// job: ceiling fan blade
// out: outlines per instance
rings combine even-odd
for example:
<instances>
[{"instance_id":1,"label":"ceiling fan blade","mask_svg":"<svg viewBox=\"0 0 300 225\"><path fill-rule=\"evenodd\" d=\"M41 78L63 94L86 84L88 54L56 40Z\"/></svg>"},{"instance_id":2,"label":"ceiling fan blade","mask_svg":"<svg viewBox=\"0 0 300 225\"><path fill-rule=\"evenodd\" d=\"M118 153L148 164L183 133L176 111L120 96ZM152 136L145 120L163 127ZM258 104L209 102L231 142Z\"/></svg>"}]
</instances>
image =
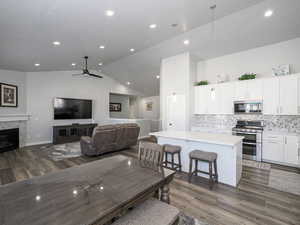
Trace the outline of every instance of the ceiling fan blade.
<instances>
[{"instance_id":1,"label":"ceiling fan blade","mask_svg":"<svg viewBox=\"0 0 300 225\"><path fill-rule=\"evenodd\" d=\"M72 76L79 76L84 74L81 73L79 74L72 74Z\"/></svg>"},{"instance_id":2,"label":"ceiling fan blade","mask_svg":"<svg viewBox=\"0 0 300 225\"><path fill-rule=\"evenodd\" d=\"M88 75L91 76L99 78L104 78L102 76L94 74L89 73Z\"/></svg>"}]
</instances>

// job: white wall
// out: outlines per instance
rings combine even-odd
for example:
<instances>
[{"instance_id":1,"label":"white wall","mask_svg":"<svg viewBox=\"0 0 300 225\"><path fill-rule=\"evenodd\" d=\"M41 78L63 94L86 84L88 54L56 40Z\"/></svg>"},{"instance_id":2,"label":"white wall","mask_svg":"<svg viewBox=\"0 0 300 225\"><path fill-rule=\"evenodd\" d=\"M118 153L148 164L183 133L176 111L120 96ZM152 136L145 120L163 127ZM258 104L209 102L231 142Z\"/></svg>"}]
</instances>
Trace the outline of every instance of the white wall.
<instances>
[{"instance_id":1,"label":"white wall","mask_svg":"<svg viewBox=\"0 0 300 225\"><path fill-rule=\"evenodd\" d=\"M122 95L110 94L110 100L109 98L110 103L121 103L121 111L119 112L110 112L110 117L113 118L129 118L130 112L129 104L130 104L129 100L129 96L127 95Z\"/></svg>"},{"instance_id":2,"label":"white wall","mask_svg":"<svg viewBox=\"0 0 300 225\"><path fill-rule=\"evenodd\" d=\"M216 81L217 75L226 75L231 78L230 80L237 79L241 75L245 73L257 73L259 78L260 77L272 76L272 67L275 67L279 65L288 64L292 64L292 73L300 73L300 38L295 39L279 43L245 51L212 59L198 62L197 80L208 80L213 83L217 82Z\"/></svg>"},{"instance_id":3,"label":"white wall","mask_svg":"<svg viewBox=\"0 0 300 225\"><path fill-rule=\"evenodd\" d=\"M33 144L53 141L52 140L52 126L59 124L70 124L76 122L94 122L91 120L53 120L53 99L56 97L64 97L88 99L93 99L93 120L99 124L107 122L109 119L109 93L116 93L132 95L140 95L140 94L104 75L103 79L80 77L73 77L72 75L75 71L55 71L53 72L35 72L27 73L27 108L28 114L32 115L31 119L28 123L27 128L27 144Z\"/></svg>"},{"instance_id":4,"label":"white wall","mask_svg":"<svg viewBox=\"0 0 300 225\"><path fill-rule=\"evenodd\" d=\"M0 107L0 113L1 115L12 114L25 114L26 112L26 76L24 72L11 71L5 70L0 70L0 83L4 83L16 85L18 86L18 106L17 108L11 107Z\"/></svg>"},{"instance_id":5,"label":"white wall","mask_svg":"<svg viewBox=\"0 0 300 225\"><path fill-rule=\"evenodd\" d=\"M160 96L150 96L152 97L147 97L141 98L140 103L140 107L139 105L140 111L139 109L141 118L145 119L158 120L160 117ZM152 107L152 111L147 111L146 109L146 105L148 102L152 102L153 103Z\"/></svg>"}]
</instances>

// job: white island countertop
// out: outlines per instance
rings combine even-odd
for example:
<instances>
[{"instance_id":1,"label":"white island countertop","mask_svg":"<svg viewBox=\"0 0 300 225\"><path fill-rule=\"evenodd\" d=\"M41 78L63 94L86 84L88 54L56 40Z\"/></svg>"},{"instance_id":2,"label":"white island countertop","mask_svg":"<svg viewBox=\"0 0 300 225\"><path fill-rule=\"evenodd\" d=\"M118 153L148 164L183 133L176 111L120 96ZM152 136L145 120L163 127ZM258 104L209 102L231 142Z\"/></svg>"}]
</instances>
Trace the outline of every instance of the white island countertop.
<instances>
[{"instance_id":1,"label":"white island countertop","mask_svg":"<svg viewBox=\"0 0 300 225\"><path fill-rule=\"evenodd\" d=\"M149 134L158 137L160 137L178 139L192 141L205 143L214 144L220 145L233 146L241 142L243 138L244 137L230 135L230 134L209 133L202 132L192 131L163 131L159 132L154 132Z\"/></svg>"}]
</instances>

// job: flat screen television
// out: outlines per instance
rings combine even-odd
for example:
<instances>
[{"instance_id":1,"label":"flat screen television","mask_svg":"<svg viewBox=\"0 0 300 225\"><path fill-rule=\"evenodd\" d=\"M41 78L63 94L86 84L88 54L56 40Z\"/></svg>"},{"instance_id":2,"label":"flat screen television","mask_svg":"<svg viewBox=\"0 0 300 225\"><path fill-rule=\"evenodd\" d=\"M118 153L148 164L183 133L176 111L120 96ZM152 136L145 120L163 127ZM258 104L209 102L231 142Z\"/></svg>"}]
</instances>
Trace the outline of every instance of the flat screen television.
<instances>
[{"instance_id":1,"label":"flat screen television","mask_svg":"<svg viewBox=\"0 0 300 225\"><path fill-rule=\"evenodd\" d=\"M92 119L92 100L77 99L63 98L55 98L54 101L54 120L73 119Z\"/></svg>"}]
</instances>

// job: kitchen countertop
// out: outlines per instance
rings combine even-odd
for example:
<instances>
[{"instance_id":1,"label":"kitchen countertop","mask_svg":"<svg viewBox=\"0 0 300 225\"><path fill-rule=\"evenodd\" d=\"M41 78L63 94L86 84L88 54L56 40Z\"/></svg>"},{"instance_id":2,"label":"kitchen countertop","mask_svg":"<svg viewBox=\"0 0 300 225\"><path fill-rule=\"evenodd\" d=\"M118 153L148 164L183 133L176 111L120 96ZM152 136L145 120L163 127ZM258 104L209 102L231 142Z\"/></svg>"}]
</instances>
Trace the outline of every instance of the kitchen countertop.
<instances>
[{"instance_id":1,"label":"kitchen countertop","mask_svg":"<svg viewBox=\"0 0 300 225\"><path fill-rule=\"evenodd\" d=\"M161 137L185 140L213 144L231 146L233 146L237 144L242 141L243 137L230 135L231 134L210 133L203 132L187 131L160 131L162 132L158 132L150 133L150 135Z\"/></svg>"}]
</instances>

